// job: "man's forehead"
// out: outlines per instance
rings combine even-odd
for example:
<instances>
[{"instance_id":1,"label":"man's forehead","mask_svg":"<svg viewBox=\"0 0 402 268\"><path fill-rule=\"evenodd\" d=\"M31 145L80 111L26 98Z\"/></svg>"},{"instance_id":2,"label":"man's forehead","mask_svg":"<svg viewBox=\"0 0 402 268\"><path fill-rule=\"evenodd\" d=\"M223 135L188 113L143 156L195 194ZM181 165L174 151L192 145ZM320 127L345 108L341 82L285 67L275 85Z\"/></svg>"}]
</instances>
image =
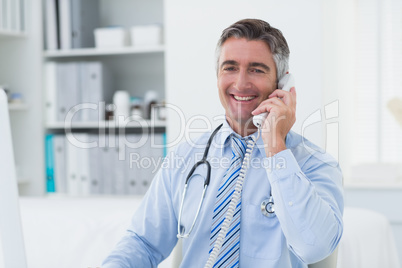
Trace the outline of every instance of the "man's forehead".
<instances>
[{"instance_id":1,"label":"man's forehead","mask_svg":"<svg viewBox=\"0 0 402 268\"><path fill-rule=\"evenodd\" d=\"M260 40L248 40L244 38L237 38L231 37L223 43L219 61L221 65L224 62L238 63L243 62L250 64L254 62L263 62L267 64L273 63L273 57L268 45L264 41Z\"/></svg>"}]
</instances>

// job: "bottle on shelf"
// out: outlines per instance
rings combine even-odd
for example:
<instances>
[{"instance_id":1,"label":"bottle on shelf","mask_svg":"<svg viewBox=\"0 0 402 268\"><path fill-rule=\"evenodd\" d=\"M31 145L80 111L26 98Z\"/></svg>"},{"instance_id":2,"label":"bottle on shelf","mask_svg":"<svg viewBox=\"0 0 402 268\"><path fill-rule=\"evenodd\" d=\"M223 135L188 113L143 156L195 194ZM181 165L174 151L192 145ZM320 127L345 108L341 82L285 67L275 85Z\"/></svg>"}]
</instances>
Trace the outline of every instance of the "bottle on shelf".
<instances>
[{"instance_id":1,"label":"bottle on shelf","mask_svg":"<svg viewBox=\"0 0 402 268\"><path fill-rule=\"evenodd\" d=\"M144 118L143 111L143 106L141 98L131 97L131 109L130 114L132 117L139 118Z\"/></svg>"},{"instance_id":2,"label":"bottle on shelf","mask_svg":"<svg viewBox=\"0 0 402 268\"><path fill-rule=\"evenodd\" d=\"M119 90L114 93L113 98L113 103L115 106L114 115L114 119L118 121L123 120L130 116L130 94L126 91Z\"/></svg>"}]
</instances>

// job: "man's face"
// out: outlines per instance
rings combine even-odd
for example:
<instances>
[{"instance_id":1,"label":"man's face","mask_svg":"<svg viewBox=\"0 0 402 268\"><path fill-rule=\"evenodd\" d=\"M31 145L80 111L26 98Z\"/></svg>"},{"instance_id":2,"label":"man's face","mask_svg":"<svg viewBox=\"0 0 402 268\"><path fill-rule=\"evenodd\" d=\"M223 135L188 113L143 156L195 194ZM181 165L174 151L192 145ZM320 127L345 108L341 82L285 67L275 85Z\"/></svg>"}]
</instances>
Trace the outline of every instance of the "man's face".
<instances>
[{"instance_id":1,"label":"man's face","mask_svg":"<svg viewBox=\"0 0 402 268\"><path fill-rule=\"evenodd\" d=\"M261 41L249 41L244 38L237 39L232 37L225 41L222 46L218 69L218 85L220 100L225 110L228 121L234 125L236 132L242 131L247 121L252 117L251 112L276 89L276 66L269 48L265 42Z\"/></svg>"}]
</instances>

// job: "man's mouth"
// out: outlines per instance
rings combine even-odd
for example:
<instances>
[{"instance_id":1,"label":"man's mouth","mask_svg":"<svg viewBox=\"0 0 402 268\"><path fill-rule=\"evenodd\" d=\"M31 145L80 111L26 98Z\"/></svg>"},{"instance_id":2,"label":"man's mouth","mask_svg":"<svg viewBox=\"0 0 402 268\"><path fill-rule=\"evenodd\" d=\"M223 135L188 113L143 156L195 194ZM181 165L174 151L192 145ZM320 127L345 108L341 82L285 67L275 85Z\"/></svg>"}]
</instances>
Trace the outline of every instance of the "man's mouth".
<instances>
[{"instance_id":1,"label":"man's mouth","mask_svg":"<svg viewBox=\"0 0 402 268\"><path fill-rule=\"evenodd\" d=\"M254 99L255 98L257 97L255 96L242 96L232 95L235 100L240 101L249 101Z\"/></svg>"}]
</instances>

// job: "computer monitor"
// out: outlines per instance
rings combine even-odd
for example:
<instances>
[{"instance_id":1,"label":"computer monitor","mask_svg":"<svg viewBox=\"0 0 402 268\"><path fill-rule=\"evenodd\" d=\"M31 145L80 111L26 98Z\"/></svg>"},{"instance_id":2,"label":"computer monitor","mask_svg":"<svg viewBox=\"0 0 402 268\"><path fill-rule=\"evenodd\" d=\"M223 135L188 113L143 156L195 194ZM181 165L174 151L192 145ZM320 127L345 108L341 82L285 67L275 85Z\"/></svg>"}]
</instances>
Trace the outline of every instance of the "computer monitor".
<instances>
[{"instance_id":1,"label":"computer monitor","mask_svg":"<svg viewBox=\"0 0 402 268\"><path fill-rule=\"evenodd\" d=\"M11 133L7 98L4 90L0 89L0 250L3 250L0 254L0 267L11 267L26 268L26 259L23 236L20 216L17 183Z\"/></svg>"}]
</instances>

